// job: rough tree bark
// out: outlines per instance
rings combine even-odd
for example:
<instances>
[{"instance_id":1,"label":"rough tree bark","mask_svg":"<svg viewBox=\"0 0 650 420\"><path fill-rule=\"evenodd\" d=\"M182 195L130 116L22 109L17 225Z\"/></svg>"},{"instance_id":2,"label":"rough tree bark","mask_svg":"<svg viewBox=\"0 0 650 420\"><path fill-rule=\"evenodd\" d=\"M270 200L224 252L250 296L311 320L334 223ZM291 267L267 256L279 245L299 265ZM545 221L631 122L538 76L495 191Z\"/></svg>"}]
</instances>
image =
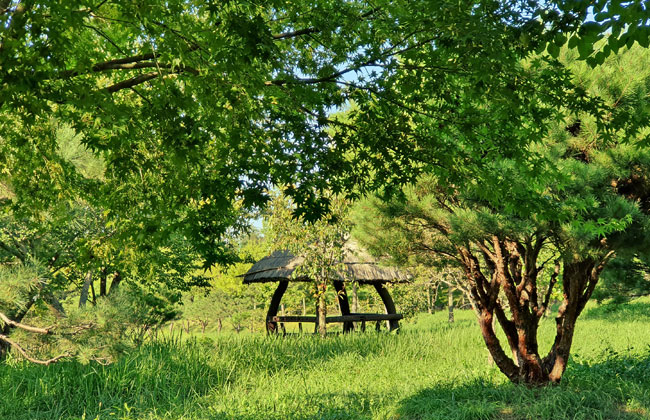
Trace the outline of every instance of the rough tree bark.
<instances>
[{"instance_id":1,"label":"rough tree bark","mask_svg":"<svg viewBox=\"0 0 650 420\"><path fill-rule=\"evenodd\" d=\"M556 261L554 270L544 293L538 292L538 276L546 262L538 266L538 257L545 241L543 237L520 242L496 237L476 243L481 260L477 256L477 252L469 247L457 247L461 262L470 286L470 297L477 309L478 320L485 343L496 365L513 382L536 386L560 382L568 361L576 321L591 296L602 270L609 259L613 256L613 252L603 253L603 257L578 260L574 257ZM544 357L540 357L537 336L539 322L549 306L551 294L560 274L562 275L563 301L556 319L556 337L549 353ZM492 322L495 318L505 335L512 357L507 355L495 332Z\"/></svg>"}]
</instances>

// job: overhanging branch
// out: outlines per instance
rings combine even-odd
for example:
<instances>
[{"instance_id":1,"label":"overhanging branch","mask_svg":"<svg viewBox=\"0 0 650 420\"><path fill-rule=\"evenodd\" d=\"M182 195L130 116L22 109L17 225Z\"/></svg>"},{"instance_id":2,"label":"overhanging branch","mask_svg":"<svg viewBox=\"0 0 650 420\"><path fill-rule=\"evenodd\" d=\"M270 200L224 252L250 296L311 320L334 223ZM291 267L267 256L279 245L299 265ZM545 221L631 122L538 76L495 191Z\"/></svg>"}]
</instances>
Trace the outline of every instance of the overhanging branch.
<instances>
[{"instance_id":1,"label":"overhanging branch","mask_svg":"<svg viewBox=\"0 0 650 420\"><path fill-rule=\"evenodd\" d=\"M29 355L27 351L20 345L5 335L0 334L0 340L1 340L7 343L17 350L25 359L33 363L47 366L51 364L59 361L64 358L72 356L68 351L58 356L45 360L37 359Z\"/></svg>"},{"instance_id":2,"label":"overhanging branch","mask_svg":"<svg viewBox=\"0 0 650 420\"><path fill-rule=\"evenodd\" d=\"M7 317L4 313L0 312L0 318L4 323L13 327L36 333L45 334L50 334L51 330L48 328L43 328L35 327L23 324L19 322L14 321Z\"/></svg>"},{"instance_id":3,"label":"overhanging branch","mask_svg":"<svg viewBox=\"0 0 650 420\"><path fill-rule=\"evenodd\" d=\"M274 40L278 40L298 37L299 36L321 32L321 30L316 28L310 27L311 28L306 28L299 30L281 33L279 34L275 34L272 36Z\"/></svg>"}]
</instances>

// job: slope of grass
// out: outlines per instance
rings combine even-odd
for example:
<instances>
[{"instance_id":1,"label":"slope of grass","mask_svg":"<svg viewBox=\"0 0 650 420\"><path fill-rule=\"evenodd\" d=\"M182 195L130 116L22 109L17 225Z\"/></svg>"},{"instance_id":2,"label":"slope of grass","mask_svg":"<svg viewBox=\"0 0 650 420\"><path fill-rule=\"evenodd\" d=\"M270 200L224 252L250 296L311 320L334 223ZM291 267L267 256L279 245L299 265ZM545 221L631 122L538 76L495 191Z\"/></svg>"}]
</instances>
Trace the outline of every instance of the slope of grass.
<instances>
[{"instance_id":1,"label":"slope of grass","mask_svg":"<svg viewBox=\"0 0 650 420\"><path fill-rule=\"evenodd\" d=\"M31 419L329 419L650 419L650 326L647 315L649 301L636 301L633 306L610 310L591 308L579 322L575 339L574 354L561 386L533 389L509 384L495 367L488 364L487 354L471 312L457 313L457 323L448 325L445 313L422 315L403 327L401 334L373 333L330 336L325 340L310 335L269 338L260 335L226 335L207 337L200 336L184 341L165 339L146 345L110 366L83 365L73 361L42 367L15 360L0 366L0 420ZM549 347L554 323L549 319L542 327L543 348ZM620 311L627 311L627 316L619 316Z\"/></svg>"}]
</instances>

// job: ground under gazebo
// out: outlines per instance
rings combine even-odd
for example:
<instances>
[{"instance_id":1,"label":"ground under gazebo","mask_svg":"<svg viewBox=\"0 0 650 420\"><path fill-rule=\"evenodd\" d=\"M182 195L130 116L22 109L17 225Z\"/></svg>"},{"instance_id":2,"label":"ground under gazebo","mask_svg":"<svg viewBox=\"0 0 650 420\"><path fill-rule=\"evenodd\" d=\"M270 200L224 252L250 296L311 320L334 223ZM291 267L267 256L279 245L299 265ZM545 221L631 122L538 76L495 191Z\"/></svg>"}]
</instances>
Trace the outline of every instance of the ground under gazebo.
<instances>
[{"instance_id":1,"label":"ground under gazebo","mask_svg":"<svg viewBox=\"0 0 650 420\"><path fill-rule=\"evenodd\" d=\"M345 248L344 261L345 272L331 280L336 291L341 316L326 316L326 323L343 323L343 332L354 330L354 322L361 322L365 330L365 323L371 321L388 321L388 327L391 331L399 328L399 321L403 316L397 313L394 302L385 284L407 282L410 277L394 268L380 266L356 247L352 245ZM278 331L278 323L296 322L303 323L318 323L318 316L278 316L278 310L283 296L290 282L311 282L310 278L293 276L294 270L302 263L303 259L295 256L287 251L276 251L253 265L243 276L243 284L274 282L278 282L278 286L272 297L267 314L266 321L267 332L274 333ZM366 284L373 285L380 297L385 307L385 314L369 313L351 313L345 283L355 281L361 285Z\"/></svg>"}]
</instances>

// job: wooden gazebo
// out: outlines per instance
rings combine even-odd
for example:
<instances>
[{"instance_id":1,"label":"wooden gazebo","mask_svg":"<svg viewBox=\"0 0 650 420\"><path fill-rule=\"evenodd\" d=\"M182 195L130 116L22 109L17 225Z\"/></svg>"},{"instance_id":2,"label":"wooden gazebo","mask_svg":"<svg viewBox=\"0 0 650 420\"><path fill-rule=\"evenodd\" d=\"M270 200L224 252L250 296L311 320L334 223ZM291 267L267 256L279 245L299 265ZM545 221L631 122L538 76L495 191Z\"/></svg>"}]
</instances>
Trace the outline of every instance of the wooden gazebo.
<instances>
[{"instance_id":1,"label":"wooden gazebo","mask_svg":"<svg viewBox=\"0 0 650 420\"><path fill-rule=\"evenodd\" d=\"M338 273L337 278L330 279L337 293L339 307L341 312L341 316L326 316L326 323L343 323L343 331L347 332L354 329L354 322L361 322L365 326L365 321L388 321L390 331L399 328L399 321L403 316L397 313L394 303L385 284L407 282L410 277L394 268L379 266L354 244L350 243L344 249L344 262L345 272ZM294 277L293 272L303 261L303 257L297 257L287 251L276 251L254 264L243 276L244 284L272 282L279 282L278 286L272 297L267 314L266 320L267 332L276 333L278 323L292 322L311 323L318 323L317 316L277 316L281 300L290 282L308 282L312 279L305 277ZM385 308L385 314L351 313L344 282L355 281L361 284L372 284L381 298Z\"/></svg>"}]
</instances>

